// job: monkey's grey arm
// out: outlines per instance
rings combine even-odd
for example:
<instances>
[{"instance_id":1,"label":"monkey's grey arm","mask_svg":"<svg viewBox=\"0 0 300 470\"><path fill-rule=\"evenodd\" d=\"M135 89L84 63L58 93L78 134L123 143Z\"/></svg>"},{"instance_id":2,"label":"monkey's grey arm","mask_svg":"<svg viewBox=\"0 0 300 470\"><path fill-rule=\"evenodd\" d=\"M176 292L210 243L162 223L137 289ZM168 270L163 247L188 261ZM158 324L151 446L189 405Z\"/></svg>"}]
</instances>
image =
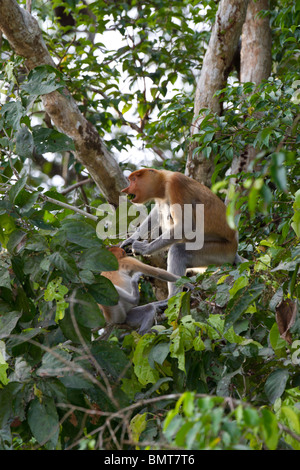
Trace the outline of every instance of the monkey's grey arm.
<instances>
[{"instance_id":1,"label":"monkey's grey arm","mask_svg":"<svg viewBox=\"0 0 300 470\"><path fill-rule=\"evenodd\" d=\"M173 226L169 231L164 232L164 233L154 240L148 244L147 240L141 241L134 241L132 245L132 250L137 254L146 255L150 255L160 251L170 246L175 243L179 243L183 241L182 239L175 239Z\"/></svg>"},{"instance_id":2,"label":"monkey's grey arm","mask_svg":"<svg viewBox=\"0 0 300 470\"><path fill-rule=\"evenodd\" d=\"M125 301L133 305L138 305L140 296L138 284L139 280L142 275L142 273L138 272L132 276L131 283L131 293L128 292L122 288L118 286L115 286L116 289L119 295L119 302Z\"/></svg>"},{"instance_id":3,"label":"monkey's grey arm","mask_svg":"<svg viewBox=\"0 0 300 470\"><path fill-rule=\"evenodd\" d=\"M148 238L149 231L150 232L158 231L157 232L157 236L158 234L159 222L159 211L157 205L156 205L134 233L120 245L123 248L128 245L133 243L138 240L144 240Z\"/></svg>"}]
</instances>

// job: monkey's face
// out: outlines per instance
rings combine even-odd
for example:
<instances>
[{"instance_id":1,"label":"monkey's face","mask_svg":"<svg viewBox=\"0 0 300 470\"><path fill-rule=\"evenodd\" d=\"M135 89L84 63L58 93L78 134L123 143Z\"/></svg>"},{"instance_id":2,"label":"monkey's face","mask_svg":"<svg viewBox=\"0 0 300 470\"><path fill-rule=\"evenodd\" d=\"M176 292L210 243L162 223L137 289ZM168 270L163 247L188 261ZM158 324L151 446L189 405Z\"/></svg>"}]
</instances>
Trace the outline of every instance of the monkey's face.
<instances>
[{"instance_id":1,"label":"monkey's face","mask_svg":"<svg viewBox=\"0 0 300 470\"><path fill-rule=\"evenodd\" d=\"M130 200L134 203L144 203L143 192L141 188L142 184L142 177L137 175L131 174L129 177L129 186L121 191L131 196L135 196Z\"/></svg>"},{"instance_id":2,"label":"monkey's face","mask_svg":"<svg viewBox=\"0 0 300 470\"><path fill-rule=\"evenodd\" d=\"M157 197L164 197L160 194L164 194L164 185L160 175L160 171L153 169L141 169L135 171L129 175L129 186L121 191L129 195L134 196L131 200L133 203L137 203L141 204L154 199Z\"/></svg>"}]
</instances>

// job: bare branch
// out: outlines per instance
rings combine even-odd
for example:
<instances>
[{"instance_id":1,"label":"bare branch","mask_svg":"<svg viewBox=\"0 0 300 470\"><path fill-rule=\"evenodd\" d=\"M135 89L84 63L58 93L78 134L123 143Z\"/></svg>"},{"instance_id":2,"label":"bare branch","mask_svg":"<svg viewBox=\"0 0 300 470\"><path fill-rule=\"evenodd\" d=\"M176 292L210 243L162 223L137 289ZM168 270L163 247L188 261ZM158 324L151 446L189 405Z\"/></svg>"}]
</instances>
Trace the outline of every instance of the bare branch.
<instances>
[{"instance_id":1,"label":"bare branch","mask_svg":"<svg viewBox=\"0 0 300 470\"><path fill-rule=\"evenodd\" d=\"M61 191L61 194L64 195L69 193L81 186L90 183L92 183L92 179L90 178L86 178L86 179L79 181L76 183L68 187Z\"/></svg>"}]
</instances>

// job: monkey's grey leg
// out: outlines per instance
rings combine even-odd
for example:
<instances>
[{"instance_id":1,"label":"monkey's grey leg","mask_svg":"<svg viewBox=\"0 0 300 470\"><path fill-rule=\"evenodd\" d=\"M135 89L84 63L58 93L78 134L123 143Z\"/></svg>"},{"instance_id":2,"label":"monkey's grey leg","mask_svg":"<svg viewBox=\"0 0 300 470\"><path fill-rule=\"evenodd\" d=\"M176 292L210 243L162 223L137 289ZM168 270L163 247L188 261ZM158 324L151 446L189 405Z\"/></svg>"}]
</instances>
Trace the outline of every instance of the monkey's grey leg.
<instances>
[{"instance_id":1,"label":"monkey's grey leg","mask_svg":"<svg viewBox=\"0 0 300 470\"><path fill-rule=\"evenodd\" d=\"M167 271L180 277L185 275L187 267L187 253L185 249L185 244L179 243L171 246L168 253L167 266ZM180 289L176 287L175 283L169 283L168 282L169 297L170 297L176 294Z\"/></svg>"},{"instance_id":2,"label":"monkey's grey leg","mask_svg":"<svg viewBox=\"0 0 300 470\"><path fill-rule=\"evenodd\" d=\"M135 307L127 313L126 322L128 325L134 328L138 328L138 332L142 335L149 331L151 328L153 326L156 312L156 307L150 303L146 305Z\"/></svg>"},{"instance_id":3,"label":"monkey's grey leg","mask_svg":"<svg viewBox=\"0 0 300 470\"><path fill-rule=\"evenodd\" d=\"M236 252L235 258L233 263L234 265L238 265L245 262L246 262L250 261L246 259L247 258L242 257L237 253Z\"/></svg>"},{"instance_id":4,"label":"monkey's grey leg","mask_svg":"<svg viewBox=\"0 0 300 470\"><path fill-rule=\"evenodd\" d=\"M138 328L138 332L142 335L146 333L150 330L154 323L156 313L159 308L167 307L168 299L160 301L154 302L145 305L132 308L127 314L126 323L130 326L134 328Z\"/></svg>"}]
</instances>

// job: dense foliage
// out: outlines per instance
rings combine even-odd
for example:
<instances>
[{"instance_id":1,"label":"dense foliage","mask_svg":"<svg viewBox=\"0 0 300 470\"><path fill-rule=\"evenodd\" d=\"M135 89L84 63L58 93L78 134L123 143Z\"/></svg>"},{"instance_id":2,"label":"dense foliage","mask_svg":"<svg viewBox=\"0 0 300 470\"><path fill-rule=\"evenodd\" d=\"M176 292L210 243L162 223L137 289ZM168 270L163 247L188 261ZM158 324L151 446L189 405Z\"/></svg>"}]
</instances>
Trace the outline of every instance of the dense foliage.
<instances>
[{"instance_id":1,"label":"dense foliage","mask_svg":"<svg viewBox=\"0 0 300 470\"><path fill-rule=\"evenodd\" d=\"M228 212L229 222L239 219L240 253L247 259L239 266L210 267L206 272L194 276L195 291L179 294L170 300L165 323L141 337L134 331L113 330L105 337L101 337L105 323L98 304L111 305L117 301L117 294L112 284L99 273L117 268L116 258L104 248L111 241L97 237L97 206L106 201L91 182L72 191L57 190L54 176L60 174L66 187L86 176L84 169L74 158L73 141L52 127L43 111L39 97L66 85L80 106L81 112L96 126L111 151L124 152L137 144L156 149L155 166L179 170L184 169L193 105L194 75L198 73L216 11L216 2L174 1L171 6L160 0L119 2L91 1L88 15L78 0L66 0L67 11L71 14L71 26L62 26L52 11L60 2L42 2L32 1L33 12L40 22L48 48L57 61L57 69L38 67L27 76L22 58L15 55L3 37L2 44L0 131L1 159L0 190L0 240L2 249L0 271L0 449L44 448L49 449L139 448L230 449L300 449L300 321L298 312L300 247L299 65L299 2L273 1L270 16L273 34L273 71L269 80L257 87L250 83L239 85L233 72L230 85L219 92L225 106L222 116L207 115L195 137L199 148L216 161L212 188L222 197L227 188L229 197ZM259 150L253 171L239 174L233 183L227 174L233 158L241 154L248 144ZM108 30L115 31L124 40L116 51L104 45L95 32L103 33ZM144 303L153 296L149 281L141 284ZM84 209L86 216L76 212L76 208ZM135 168L133 161L123 168ZM123 82L129 85L124 93Z\"/></svg>"}]
</instances>

